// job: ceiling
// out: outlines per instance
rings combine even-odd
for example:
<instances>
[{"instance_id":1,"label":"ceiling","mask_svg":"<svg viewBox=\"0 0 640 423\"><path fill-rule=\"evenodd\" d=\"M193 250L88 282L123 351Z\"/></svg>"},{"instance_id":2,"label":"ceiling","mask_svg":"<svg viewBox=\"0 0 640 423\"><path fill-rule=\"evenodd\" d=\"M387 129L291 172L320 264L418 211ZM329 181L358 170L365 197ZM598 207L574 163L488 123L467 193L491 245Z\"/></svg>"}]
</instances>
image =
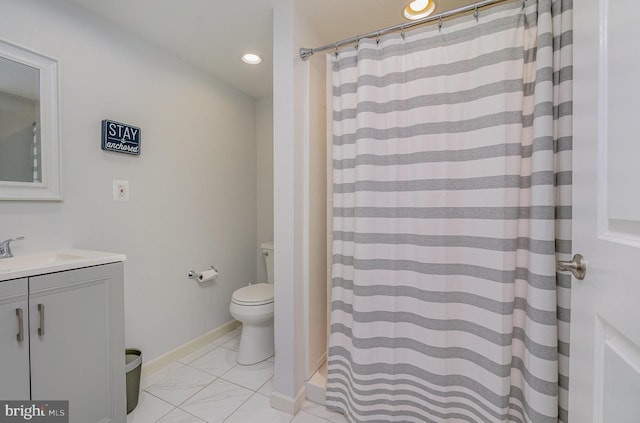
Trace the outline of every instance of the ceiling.
<instances>
[{"instance_id":1,"label":"ceiling","mask_svg":"<svg viewBox=\"0 0 640 423\"><path fill-rule=\"evenodd\" d=\"M117 0L65 0L79 6L203 69L256 99L272 94L273 65L272 56L272 12L274 5L281 0ZM409 0L295 0L296 7L327 43L369 32L406 21L402 16L402 10ZM437 0L436 14L474 1L468 0ZM246 52L254 52L263 56L263 62L258 66L242 63L241 56Z\"/></svg>"}]
</instances>

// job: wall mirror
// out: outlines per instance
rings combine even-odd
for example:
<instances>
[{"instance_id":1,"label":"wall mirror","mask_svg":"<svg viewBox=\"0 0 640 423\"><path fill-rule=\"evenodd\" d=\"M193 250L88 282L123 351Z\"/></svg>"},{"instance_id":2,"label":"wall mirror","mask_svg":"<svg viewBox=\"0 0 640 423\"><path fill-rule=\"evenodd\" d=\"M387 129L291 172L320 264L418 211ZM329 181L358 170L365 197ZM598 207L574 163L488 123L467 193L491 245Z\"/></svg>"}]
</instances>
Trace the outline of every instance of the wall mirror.
<instances>
[{"instance_id":1,"label":"wall mirror","mask_svg":"<svg viewBox=\"0 0 640 423\"><path fill-rule=\"evenodd\" d=\"M54 201L61 200L60 189L60 170L58 80L58 61L20 47L0 40L0 200L45 200Z\"/></svg>"}]
</instances>

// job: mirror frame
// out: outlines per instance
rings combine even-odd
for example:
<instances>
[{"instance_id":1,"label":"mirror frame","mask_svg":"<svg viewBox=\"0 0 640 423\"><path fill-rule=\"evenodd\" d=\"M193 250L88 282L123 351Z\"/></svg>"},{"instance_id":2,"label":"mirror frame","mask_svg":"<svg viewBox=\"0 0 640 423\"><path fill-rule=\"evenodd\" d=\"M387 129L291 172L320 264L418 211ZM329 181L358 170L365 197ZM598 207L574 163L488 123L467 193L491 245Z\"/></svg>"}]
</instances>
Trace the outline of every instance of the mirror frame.
<instances>
[{"instance_id":1,"label":"mirror frame","mask_svg":"<svg viewBox=\"0 0 640 423\"><path fill-rule=\"evenodd\" d=\"M61 201L60 171L59 100L58 61L54 59L13 44L0 40L0 57L25 65L30 66L39 70L40 118L41 174L42 182L22 182L0 181L0 200L22 200Z\"/></svg>"}]
</instances>

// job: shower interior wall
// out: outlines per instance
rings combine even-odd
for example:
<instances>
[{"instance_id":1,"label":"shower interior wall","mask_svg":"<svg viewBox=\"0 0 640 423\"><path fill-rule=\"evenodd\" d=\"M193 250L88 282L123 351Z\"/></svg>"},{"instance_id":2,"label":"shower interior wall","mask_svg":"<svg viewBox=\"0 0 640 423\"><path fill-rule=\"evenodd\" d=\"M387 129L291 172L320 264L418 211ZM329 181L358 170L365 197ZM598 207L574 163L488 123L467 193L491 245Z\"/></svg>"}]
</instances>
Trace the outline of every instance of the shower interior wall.
<instances>
[{"instance_id":1,"label":"shower interior wall","mask_svg":"<svg viewBox=\"0 0 640 423\"><path fill-rule=\"evenodd\" d=\"M306 157L305 176L305 211L306 255L307 265L305 269L305 300L307 304L305 315L306 339L305 365L306 371L305 379L309 380L326 360L327 346L327 239L327 129L326 84L325 80L326 63L324 55L320 55L306 63L306 122L305 153Z\"/></svg>"}]
</instances>

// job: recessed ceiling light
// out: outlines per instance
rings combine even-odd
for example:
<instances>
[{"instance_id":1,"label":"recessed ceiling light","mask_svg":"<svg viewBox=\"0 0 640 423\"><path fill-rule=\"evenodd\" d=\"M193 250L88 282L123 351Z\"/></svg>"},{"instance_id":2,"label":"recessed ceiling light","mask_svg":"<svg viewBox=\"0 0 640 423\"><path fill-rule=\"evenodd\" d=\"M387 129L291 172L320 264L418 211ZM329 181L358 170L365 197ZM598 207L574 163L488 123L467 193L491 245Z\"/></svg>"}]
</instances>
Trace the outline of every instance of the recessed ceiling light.
<instances>
[{"instance_id":1,"label":"recessed ceiling light","mask_svg":"<svg viewBox=\"0 0 640 423\"><path fill-rule=\"evenodd\" d=\"M405 7L404 11L404 15L407 19L414 20L420 19L429 16L435 9L435 2L432 0L413 0Z\"/></svg>"},{"instance_id":2,"label":"recessed ceiling light","mask_svg":"<svg viewBox=\"0 0 640 423\"><path fill-rule=\"evenodd\" d=\"M242 56L242 59L245 63L250 64L257 64L261 63L262 59L259 55L252 53L247 53Z\"/></svg>"}]
</instances>

